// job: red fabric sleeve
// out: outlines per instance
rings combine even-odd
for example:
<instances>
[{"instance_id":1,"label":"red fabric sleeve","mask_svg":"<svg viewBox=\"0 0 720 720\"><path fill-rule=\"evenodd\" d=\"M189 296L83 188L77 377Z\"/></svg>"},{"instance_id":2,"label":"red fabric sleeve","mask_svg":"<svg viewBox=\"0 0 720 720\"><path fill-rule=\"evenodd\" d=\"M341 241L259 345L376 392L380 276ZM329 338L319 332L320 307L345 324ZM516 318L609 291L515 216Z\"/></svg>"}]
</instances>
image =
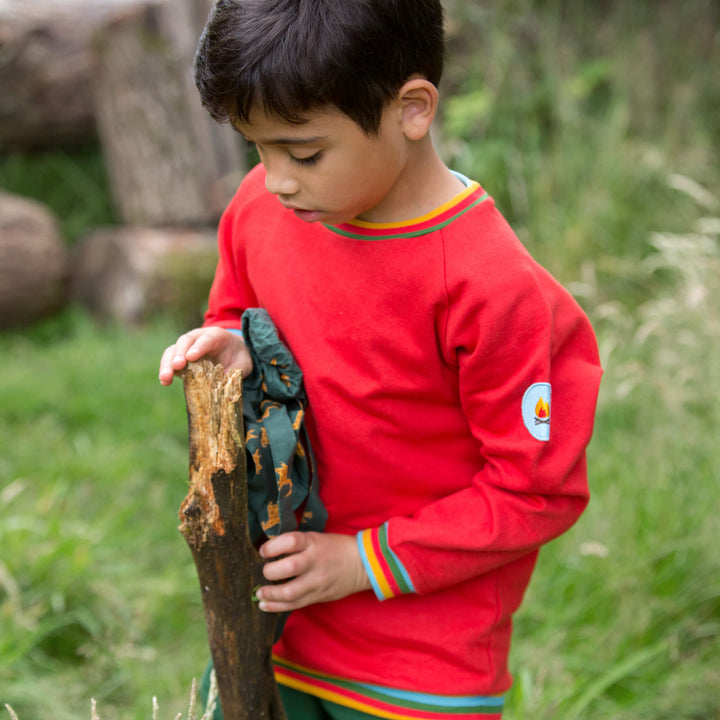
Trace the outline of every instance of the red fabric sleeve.
<instances>
[{"instance_id":1,"label":"red fabric sleeve","mask_svg":"<svg viewBox=\"0 0 720 720\"><path fill-rule=\"evenodd\" d=\"M445 338L447 361L458 369L462 407L478 446L478 470L467 488L427 505L411 517L396 517L358 537L363 558L379 598L406 592L428 593L471 579L522 557L566 531L582 513L589 499L584 451L591 437L598 387L601 373L595 337L587 318L567 292L529 258L519 266L480 262L477 269L487 290L479 300L468 300L468 288L454 278L467 277L468 272L454 274L452 257L447 259L448 308ZM549 441L536 439L523 421L523 399L527 390L537 383L549 383L552 389Z\"/></svg>"},{"instance_id":2,"label":"red fabric sleeve","mask_svg":"<svg viewBox=\"0 0 720 720\"><path fill-rule=\"evenodd\" d=\"M245 245L242 234L244 207L251 198L247 197L247 189L256 172L251 172L241 186L236 195L226 209L221 218L218 229L219 259L209 297L208 309L205 315L204 326L215 326L240 330L242 313L249 307L256 307L258 302L247 275L245 260Z\"/></svg>"}]
</instances>

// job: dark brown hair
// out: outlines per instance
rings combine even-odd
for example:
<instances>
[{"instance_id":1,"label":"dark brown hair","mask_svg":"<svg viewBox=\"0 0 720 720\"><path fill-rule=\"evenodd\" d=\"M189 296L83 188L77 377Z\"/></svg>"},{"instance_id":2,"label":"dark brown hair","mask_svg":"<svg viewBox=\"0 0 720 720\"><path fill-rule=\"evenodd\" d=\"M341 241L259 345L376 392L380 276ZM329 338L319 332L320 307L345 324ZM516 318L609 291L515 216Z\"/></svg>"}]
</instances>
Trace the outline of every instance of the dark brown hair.
<instances>
[{"instance_id":1,"label":"dark brown hair","mask_svg":"<svg viewBox=\"0 0 720 720\"><path fill-rule=\"evenodd\" d=\"M199 43L195 61L195 79L204 105L215 119L221 122L231 120L247 121L249 113L256 106L289 122L303 123L306 111L332 105L352 119L369 135L377 134L384 107L411 76L419 74L437 86L442 73L444 53L443 16L440 0L219 0L211 13Z\"/></svg>"}]
</instances>

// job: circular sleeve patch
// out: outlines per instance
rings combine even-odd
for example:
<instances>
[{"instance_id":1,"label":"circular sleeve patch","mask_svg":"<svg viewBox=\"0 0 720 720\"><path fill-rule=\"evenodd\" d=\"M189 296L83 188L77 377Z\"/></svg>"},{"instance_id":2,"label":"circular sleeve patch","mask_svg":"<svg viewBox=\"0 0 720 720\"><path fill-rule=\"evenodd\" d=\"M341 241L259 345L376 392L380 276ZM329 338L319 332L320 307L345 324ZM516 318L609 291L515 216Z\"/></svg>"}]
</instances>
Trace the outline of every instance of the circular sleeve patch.
<instances>
[{"instance_id":1,"label":"circular sleeve patch","mask_svg":"<svg viewBox=\"0 0 720 720\"><path fill-rule=\"evenodd\" d=\"M531 436L540 441L548 441L550 436L551 400L551 385L547 383L535 383L526 390L522 402L522 416L524 424Z\"/></svg>"}]
</instances>

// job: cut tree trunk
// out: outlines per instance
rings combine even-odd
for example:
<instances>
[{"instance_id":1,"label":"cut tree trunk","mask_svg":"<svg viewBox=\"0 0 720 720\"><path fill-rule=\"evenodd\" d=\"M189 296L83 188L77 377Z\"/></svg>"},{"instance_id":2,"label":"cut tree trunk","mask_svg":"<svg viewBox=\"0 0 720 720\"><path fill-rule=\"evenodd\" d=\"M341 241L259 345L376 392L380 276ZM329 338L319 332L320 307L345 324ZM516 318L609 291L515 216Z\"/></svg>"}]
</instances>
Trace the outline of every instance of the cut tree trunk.
<instances>
[{"instance_id":1,"label":"cut tree trunk","mask_svg":"<svg viewBox=\"0 0 720 720\"><path fill-rule=\"evenodd\" d=\"M182 326L195 327L201 323L217 262L217 241L215 231L189 228L154 228L124 226L116 228L102 228L88 234L75 246L70 263L70 285L72 298L101 320L139 326L159 314L171 316Z\"/></svg>"},{"instance_id":2,"label":"cut tree trunk","mask_svg":"<svg viewBox=\"0 0 720 720\"><path fill-rule=\"evenodd\" d=\"M45 148L89 139L95 135L95 114L92 96L92 79L94 72L94 60L90 46L91 36L116 13L127 7L140 4L142 0L0 0L0 132L0 145L6 149Z\"/></svg>"},{"instance_id":3,"label":"cut tree trunk","mask_svg":"<svg viewBox=\"0 0 720 720\"><path fill-rule=\"evenodd\" d=\"M160 0L143 6L132 7L104 27L96 36L97 69L94 80L95 99L98 129L118 212L127 224L158 226L163 225L214 224L232 196L246 170L242 139L228 126L218 125L202 106L194 83L192 69L196 45L207 16L208 0Z\"/></svg>"},{"instance_id":4,"label":"cut tree trunk","mask_svg":"<svg viewBox=\"0 0 720 720\"><path fill-rule=\"evenodd\" d=\"M59 232L57 219L48 208L35 201L0 191L0 329L25 326L50 315L64 305L67 298L68 259L65 243Z\"/></svg>"},{"instance_id":5,"label":"cut tree trunk","mask_svg":"<svg viewBox=\"0 0 720 720\"><path fill-rule=\"evenodd\" d=\"M263 563L251 541L248 531L247 481L242 410L242 383L240 370L225 373L222 366L203 361L191 364L182 372L188 417L190 456L190 489L180 509L181 530L191 550L199 578L212 658L217 678L220 702L225 720L285 720L273 671L271 651L278 616L260 611L253 599L255 589L264 582L262 571Z\"/></svg>"}]
</instances>

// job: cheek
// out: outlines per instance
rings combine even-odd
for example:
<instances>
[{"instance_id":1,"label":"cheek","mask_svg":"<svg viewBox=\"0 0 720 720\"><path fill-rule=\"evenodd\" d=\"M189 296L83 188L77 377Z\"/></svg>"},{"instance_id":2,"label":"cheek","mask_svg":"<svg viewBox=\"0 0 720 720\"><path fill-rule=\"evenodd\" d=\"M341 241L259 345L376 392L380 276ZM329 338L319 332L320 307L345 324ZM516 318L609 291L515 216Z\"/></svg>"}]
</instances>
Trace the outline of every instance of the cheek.
<instances>
[{"instance_id":1,"label":"cheek","mask_svg":"<svg viewBox=\"0 0 720 720\"><path fill-rule=\"evenodd\" d=\"M361 158L355 165L348 182L351 185L362 187L367 191L380 191L389 181L394 175L394 169L395 165L393 156L380 156L376 156Z\"/></svg>"},{"instance_id":2,"label":"cheek","mask_svg":"<svg viewBox=\"0 0 720 720\"><path fill-rule=\"evenodd\" d=\"M386 184L384 178L366 168L363 168L333 185L330 190L333 198L340 204L351 206L356 206L356 210L360 212L367 210L369 206L376 204L387 192Z\"/></svg>"},{"instance_id":3,"label":"cheek","mask_svg":"<svg viewBox=\"0 0 720 720\"><path fill-rule=\"evenodd\" d=\"M324 195L329 197L335 202L340 204L364 192L364 187L367 182L367 178L363 174L362 169L352 163L348 163L336 172L330 174L322 180L322 191Z\"/></svg>"}]
</instances>

